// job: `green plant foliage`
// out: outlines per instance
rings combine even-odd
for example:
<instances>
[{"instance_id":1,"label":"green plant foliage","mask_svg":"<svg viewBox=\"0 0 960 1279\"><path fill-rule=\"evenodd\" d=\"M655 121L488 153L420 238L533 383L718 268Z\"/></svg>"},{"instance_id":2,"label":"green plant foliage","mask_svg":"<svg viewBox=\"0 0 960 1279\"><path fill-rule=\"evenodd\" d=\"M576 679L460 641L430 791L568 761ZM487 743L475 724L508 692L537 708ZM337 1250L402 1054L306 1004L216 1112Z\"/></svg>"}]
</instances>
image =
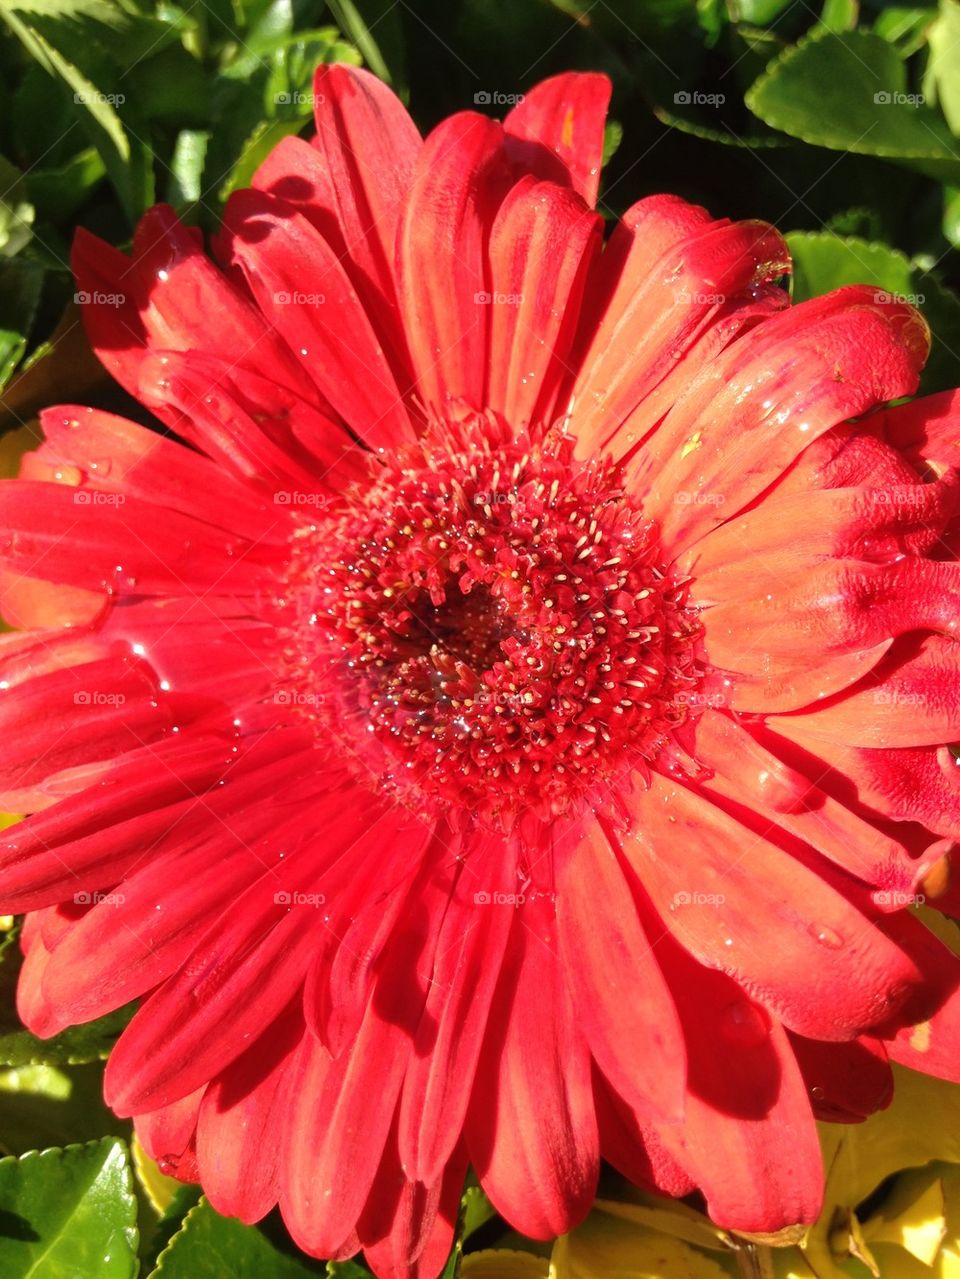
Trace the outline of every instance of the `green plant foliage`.
<instances>
[{"instance_id":1,"label":"green plant foliage","mask_svg":"<svg viewBox=\"0 0 960 1279\"><path fill-rule=\"evenodd\" d=\"M124 1142L110 1138L85 1145L72 1145L0 1160L0 1209L4 1228L0 1232L0 1274L13 1279L131 1279L137 1272L136 1206L127 1151Z\"/></svg>"}]
</instances>

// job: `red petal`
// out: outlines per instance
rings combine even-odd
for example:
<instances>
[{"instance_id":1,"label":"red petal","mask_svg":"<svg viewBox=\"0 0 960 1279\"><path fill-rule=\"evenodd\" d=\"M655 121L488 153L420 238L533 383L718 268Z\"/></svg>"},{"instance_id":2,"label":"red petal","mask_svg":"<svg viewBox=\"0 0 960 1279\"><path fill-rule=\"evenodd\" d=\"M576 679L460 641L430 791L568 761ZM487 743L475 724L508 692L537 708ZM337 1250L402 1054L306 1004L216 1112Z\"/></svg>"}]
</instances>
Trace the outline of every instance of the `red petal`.
<instances>
[{"instance_id":1,"label":"red petal","mask_svg":"<svg viewBox=\"0 0 960 1279\"><path fill-rule=\"evenodd\" d=\"M400 1107L398 1140L401 1159L408 1178L428 1183L436 1182L459 1140L467 1110L513 914L511 907L477 901L477 885L483 881L488 897L498 886L506 892L517 851L507 842L505 853L498 856L478 842L466 852L472 873L461 872L440 927L436 961L429 987L425 1011L414 1046L414 1056L406 1075Z\"/></svg>"},{"instance_id":2,"label":"red petal","mask_svg":"<svg viewBox=\"0 0 960 1279\"><path fill-rule=\"evenodd\" d=\"M657 962L657 954L641 924L633 895L608 840L599 826L594 826L582 843L565 855L557 871L557 912L561 951L576 1015L600 1069L628 1104L646 1105L680 1122L683 1108L685 1060L683 1036L673 999ZM603 901L604 927L598 934L596 924L596 902Z\"/></svg>"},{"instance_id":3,"label":"red petal","mask_svg":"<svg viewBox=\"0 0 960 1279\"><path fill-rule=\"evenodd\" d=\"M138 499L130 499L121 506L96 506L76 500L80 491L62 484L12 480L0 483L0 523L4 530L0 559L8 568L45 579L120 594L202 594L218 588L223 594L243 594L262 590L266 584L265 562L271 562L268 552L239 537L234 537L172 510Z\"/></svg>"},{"instance_id":4,"label":"red petal","mask_svg":"<svg viewBox=\"0 0 960 1279\"><path fill-rule=\"evenodd\" d=\"M807 1085L818 1120L839 1123L859 1122L879 1110L885 1109L893 1099L894 1082L885 1047L880 1039L864 1038L844 1044L829 1044L791 1034L790 1041Z\"/></svg>"},{"instance_id":5,"label":"red petal","mask_svg":"<svg viewBox=\"0 0 960 1279\"><path fill-rule=\"evenodd\" d=\"M540 81L508 114L504 122L507 152L511 160L537 176L554 182L565 181L592 207L596 204L602 159L605 121L611 93L611 82L601 73L577 73L569 72Z\"/></svg>"},{"instance_id":6,"label":"red petal","mask_svg":"<svg viewBox=\"0 0 960 1279\"><path fill-rule=\"evenodd\" d=\"M419 156L415 177L398 235L398 264L400 303L421 395L427 407L442 414L450 399L462 399L476 410L484 406L488 357L489 289L486 247L493 218L506 184L502 153L502 129L496 122L470 112L446 118L428 137Z\"/></svg>"},{"instance_id":7,"label":"red petal","mask_svg":"<svg viewBox=\"0 0 960 1279\"><path fill-rule=\"evenodd\" d=\"M741 720L707 709L696 721L696 758L713 774L703 783L705 790L746 806L776 826L803 840L853 876L893 897L912 893L916 880L918 866L903 844L853 812L847 803L836 799L777 754L775 741L769 750ZM823 769L814 764L815 774L823 783Z\"/></svg>"},{"instance_id":8,"label":"red petal","mask_svg":"<svg viewBox=\"0 0 960 1279\"><path fill-rule=\"evenodd\" d=\"M101 506L110 506L109 496L119 495L121 507L126 497L138 498L256 540L287 541L292 530L291 513L191 449L123 418L93 409L69 405L61 405L41 411L40 420L47 442L40 453L51 469L59 464L81 469L83 488L73 494L76 501ZM56 479L54 474L43 476L35 472L30 478Z\"/></svg>"},{"instance_id":9,"label":"red petal","mask_svg":"<svg viewBox=\"0 0 960 1279\"><path fill-rule=\"evenodd\" d=\"M490 282L491 310L489 406L502 413L518 431L534 422L552 422L560 382L564 379L587 273L602 243L602 218L588 212L581 200L552 184L528 179L519 182L506 198L494 223L490 247Z\"/></svg>"},{"instance_id":10,"label":"red petal","mask_svg":"<svg viewBox=\"0 0 960 1279\"><path fill-rule=\"evenodd\" d=\"M913 393L928 349L929 331L916 310L900 303L877 304L873 289L860 286L842 289L774 315L724 352L698 376L631 464L631 482L646 493L645 510L662 521L664 543L687 547L713 526L735 515L781 474L808 443L833 426L882 402Z\"/></svg>"},{"instance_id":11,"label":"red petal","mask_svg":"<svg viewBox=\"0 0 960 1279\"><path fill-rule=\"evenodd\" d=\"M772 724L776 731L802 744L809 740L852 746L894 748L942 744L960 738L960 647L954 640L938 636L905 637L860 686L812 710L778 717ZM936 598L928 602L936 608Z\"/></svg>"},{"instance_id":12,"label":"red petal","mask_svg":"<svg viewBox=\"0 0 960 1279\"><path fill-rule=\"evenodd\" d=\"M251 1223L260 1220L276 1203L279 1196L279 1144L276 1139L291 1101L288 1090L293 1059L304 1032L300 1015L287 1013L212 1083L204 1094L199 1111L196 1142L198 1162L205 1194L217 1212Z\"/></svg>"},{"instance_id":13,"label":"red petal","mask_svg":"<svg viewBox=\"0 0 960 1279\"><path fill-rule=\"evenodd\" d=\"M548 1239L567 1232L585 1216L594 1197L599 1167L599 1143L586 1044L576 1024L557 949L556 928L551 906L538 898L520 907L485 1043L467 1127L468 1152L482 1184L496 1207L519 1231L533 1238Z\"/></svg>"},{"instance_id":14,"label":"red petal","mask_svg":"<svg viewBox=\"0 0 960 1279\"><path fill-rule=\"evenodd\" d=\"M704 798L654 773L648 790L630 795L634 827L623 846L666 926L700 962L734 976L747 992L765 1004L792 1029L815 1038L838 1040L852 1039L890 1016L921 978L912 960L841 894L807 866L746 827Z\"/></svg>"},{"instance_id":15,"label":"red petal","mask_svg":"<svg viewBox=\"0 0 960 1279\"><path fill-rule=\"evenodd\" d=\"M688 1171L706 1197L710 1219L722 1226L748 1232L774 1232L792 1224L813 1222L819 1214L822 1199L823 1173L819 1142L804 1081L784 1030L744 996L736 983L724 975L701 968L672 941L664 939L662 960L677 1001L687 1038L689 1068L687 1105L682 1126L670 1126L657 1117L654 1125L665 1145Z\"/></svg>"},{"instance_id":16,"label":"red petal","mask_svg":"<svg viewBox=\"0 0 960 1279\"><path fill-rule=\"evenodd\" d=\"M335 252L303 216L272 196L247 189L233 194L223 217L229 232L231 257L241 268L261 308L335 411L372 447L395 447L414 433L396 383L368 317Z\"/></svg>"},{"instance_id":17,"label":"red petal","mask_svg":"<svg viewBox=\"0 0 960 1279\"><path fill-rule=\"evenodd\" d=\"M608 443L639 403L676 367L677 358L719 319L727 315L731 299L749 303L757 286L784 272L790 260L781 235L766 224L747 222L733 225L714 224L667 248L662 258L652 265L629 257L609 304L586 352L572 394L571 430L579 437L578 453L582 456ZM638 280L637 267L647 267ZM641 221L636 234L644 232Z\"/></svg>"}]
</instances>

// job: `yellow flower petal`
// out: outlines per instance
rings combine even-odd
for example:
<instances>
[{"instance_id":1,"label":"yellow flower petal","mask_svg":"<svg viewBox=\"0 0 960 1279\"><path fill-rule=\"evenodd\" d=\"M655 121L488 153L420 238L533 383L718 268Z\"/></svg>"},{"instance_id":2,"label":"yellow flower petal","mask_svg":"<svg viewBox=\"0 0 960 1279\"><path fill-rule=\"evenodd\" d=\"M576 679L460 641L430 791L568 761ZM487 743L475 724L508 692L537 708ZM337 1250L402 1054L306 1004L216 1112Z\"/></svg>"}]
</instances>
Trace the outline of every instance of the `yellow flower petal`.
<instances>
[{"instance_id":1,"label":"yellow flower petal","mask_svg":"<svg viewBox=\"0 0 960 1279\"><path fill-rule=\"evenodd\" d=\"M468 1254L463 1257L460 1271L461 1279L547 1279L550 1274L550 1264L547 1259L523 1252L502 1250L494 1250Z\"/></svg>"}]
</instances>

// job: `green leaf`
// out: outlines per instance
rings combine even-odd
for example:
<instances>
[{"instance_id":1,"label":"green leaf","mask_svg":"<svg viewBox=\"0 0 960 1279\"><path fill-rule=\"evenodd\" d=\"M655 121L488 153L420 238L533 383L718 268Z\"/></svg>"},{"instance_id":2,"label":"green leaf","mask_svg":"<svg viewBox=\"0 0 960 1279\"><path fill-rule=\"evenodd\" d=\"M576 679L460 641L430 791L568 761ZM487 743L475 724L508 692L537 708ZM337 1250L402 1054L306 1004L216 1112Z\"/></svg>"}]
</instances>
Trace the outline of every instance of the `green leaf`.
<instances>
[{"instance_id":1,"label":"green leaf","mask_svg":"<svg viewBox=\"0 0 960 1279\"><path fill-rule=\"evenodd\" d=\"M932 6L910 7L893 6L884 9L878 14L872 28L873 32L898 47L902 56L909 57L920 50L926 43L928 30L936 17L936 8Z\"/></svg>"},{"instance_id":2,"label":"green leaf","mask_svg":"<svg viewBox=\"0 0 960 1279\"><path fill-rule=\"evenodd\" d=\"M924 314L930 326L933 340L931 354L921 380L921 391L927 393L960 385L960 301L931 274L897 250L852 236L842 237L827 232L809 233L790 233L786 238L794 260L793 293L795 302L818 296L836 288L855 283L875 285L879 292L900 297L917 306Z\"/></svg>"},{"instance_id":3,"label":"green leaf","mask_svg":"<svg viewBox=\"0 0 960 1279\"><path fill-rule=\"evenodd\" d=\"M95 147L89 147L79 152L64 164L48 168L32 169L25 178L28 193L40 217L60 222L70 218L89 197L106 172L102 159Z\"/></svg>"},{"instance_id":4,"label":"green leaf","mask_svg":"<svg viewBox=\"0 0 960 1279\"><path fill-rule=\"evenodd\" d=\"M44 271L36 264L20 259L6 260L0 259L0 391L4 388L16 369L25 351L41 295ZM0 957L4 948L0 947Z\"/></svg>"},{"instance_id":5,"label":"green leaf","mask_svg":"<svg viewBox=\"0 0 960 1279\"><path fill-rule=\"evenodd\" d=\"M100 1063L73 1067L29 1066L0 1070L0 1143L3 1155L20 1154L30 1150L101 1138L106 1135L125 1135L130 1126L128 1121L120 1121L108 1110L102 1099L103 1072Z\"/></svg>"},{"instance_id":6,"label":"green leaf","mask_svg":"<svg viewBox=\"0 0 960 1279\"><path fill-rule=\"evenodd\" d=\"M216 1213L204 1198L187 1214L180 1229L160 1256L153 1275L167 1279L241 1279L303 1279L317 1274L317 1269L306 1260L280 1252L261 1230Z\"/></svg>"},{"instance_id":7,"label":"green leaf","mask_svg":"<svg viewBox=\"0 0 960 1279\"><path fill-rule=\"evenodd\" d=\"M960 180L960 157L944 119L907 92L906 68L896 50L880 36L860 31L839 35L819 29L775 59L746 94L747 106L769 126L806 142L831 149L887 158L941 180Z\"/></svg>"},{"instance_id":8,"label":"green leaf","mask_svg":"<svg viewBox=\"0 0 960 1279\"><path fill-rule=\"evenodd\" d=\"M247 140L229 177L220 189L219 195L224 201L233 190L243 188L249 185L252 175L273 148L284 137L299 133L305 127L306 119L276 120L260 123Z\"/></svg>"},{"instance_id":9,"label":"green leaf","mask_svg":"<svg viewBox=\"0 0 960 1279\"><path fill-rule=\"evenodd\" d=\"M203 190L202 177L211 133L204 130L183 130L178 134L170 166L171 171L167 194L168 202L175 205L199 201Z\"/></svg>"},{"instance_id":10,"label":"green leaf","mask_svg":"<svg viewBox=\"0 0 960 1279\"><path fill-rule=\"evenodd\" d=\"M78 122L97 148L129 218L136 218L152 201L152 177L149 150L143 142L129 138L118 110L128 94L120 87L123 74L101 55L101 46L91 38L87 25L92 19L103 32L124 22L124 11L101 0L56 0L52 9L36 0L0 0L0 17L21 42L29 55L72 97ZM74 18L86 18L87 24L78 24ZM90 74L95 74L100 83L95 83Z\"/></svg>"},{"instance_id":11,"label":"green leaf","mask_svg":"<svg viewBox=\"0 0 960 1279\"><path fill-rule=\"evenodd\" d=\"M615 154L621 144L623 137L623 125L617 120L608 120L605 126L604 133L601 166L606 167Z\"/></svg>"},{"instance_id":12,"label":"green leaf","mask_svg":"<svg viewBox=\"0 0 960 1279\"><path fill-rule=\"evenodd\" d=\"M942 227L945 238L956 248L960 248L960 187L945 187L944 192L944 206Z\"/></svg>"},{"instance_id":13,"label":"green leaf","mask_svg":"<svg viewBox=\"0 0 960 1279\"><path fill-rule=\"evenodd\" d=\"M824 0L820 20L820 24L827 29L834 32L842 32L856 29L859 7L859 0Z\"/></svg>"},{"instance_id":14,"label":"green leaf","mask_svg":"<svg viewBox=\"0 0 960 1279\"><path fill-rule=\"evenodd\" d=\"M20 964L20 958L12 935L8 935L0 948L0 1066L51 1065L70 1065L105 1060L134 1012L133 1006L129 1005L95 1021L72 1027L48 1039L38 1039L22 1026L16 1014L15 990Z\"/></svg>"},{"instance_id":15,"label":"green leaf","mask_svg":"<svg viewBox=\"0 0 960 1279\"><path fill-rule=\"evenodd\" d=\"M269 52L266 58L272 69L265 88L265 104L268 115L306 119L312 117L314 105L312 88L317 65L339 62L361 65L361 55L354 47L341 39L339 31L333 27L312 31L305 31L282 39Z\"/></svg>"},{"instance_id":16,"label":"green leaf","mask_svg":"<svg viewBox=\"0 0 960 1279\"><path fill-rule=\"evenodd\" d=\"M406 96L406 63L404 33L401 18L401 7L393 0L328 0L328 7L336 23L347 38L356 46L370 70L391 86L402 96Z\"/></svg>"},{"instance_id":17,"label":"green leaf","mask_svg":"<svg viewBox=\"0 0 960 1279\"><path fill-rule=\"evenodd\" d=\"M0 1273L7 1279L132 1279L137 1270L136 1206L126 1148L121 1140L110 1138L82 1146L72 1146L0 1160L0 1205L4 1226L0 1239Z\"/></svg>"},{"instance_id":18,"label":"green leaf","mask_svg":"<svg viewBox=\"0 0 960 1279\"><path fill-rule=\"evenodd\" d=\"M942 0L939 17L931 26L928 33L929 59L923 83L924 92L932 103L938 102L954 135L960 135L960 4L955 0Z\"/></svg>"},{"instance_id":19,"label":"green leaf","mask_svg":"<svg viewBox=\"0 0 960 1279\"><path fill-rule=\"evenodd\" d=\"M34 219L34 209L28 199L23 174L0 155L0 256L14 257L32 238L32 226Z\"/></svg>"}]
</instances>

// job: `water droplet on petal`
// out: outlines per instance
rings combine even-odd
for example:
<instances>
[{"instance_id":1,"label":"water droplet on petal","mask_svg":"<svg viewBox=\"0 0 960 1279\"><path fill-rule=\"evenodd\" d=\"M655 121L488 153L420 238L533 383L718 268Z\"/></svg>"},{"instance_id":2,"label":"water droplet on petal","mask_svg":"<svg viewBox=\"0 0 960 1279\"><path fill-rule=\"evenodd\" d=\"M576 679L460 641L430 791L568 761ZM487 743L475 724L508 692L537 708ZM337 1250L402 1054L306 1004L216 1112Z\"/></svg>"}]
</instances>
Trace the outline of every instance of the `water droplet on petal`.
<instances>
[{"instance_id":1,"label":"water droplet on petal","mask_svg":"<svg viewBox=\"0 0 960 1279\"><path fill-rule=\"evenodd\" d=\"M728 1040L744 1046L752 1046L760 1043L768 1037L771 1027L770 1018L763 1008L746 1000L735 1000L724 1009L721 1015L721 1032Z\"/></svg>"},{"instance_id":2,"label":"water droplet on petal","mask_svg":"<svg viewBox=\"0 0 960 1279\"><path fill-rule=\"evenodd\" d=\"M816 924L810 926L809 932L819 944L831 949L840 949L844 944L844 938L830 927Z\"/></svg>"}]
</instances>

